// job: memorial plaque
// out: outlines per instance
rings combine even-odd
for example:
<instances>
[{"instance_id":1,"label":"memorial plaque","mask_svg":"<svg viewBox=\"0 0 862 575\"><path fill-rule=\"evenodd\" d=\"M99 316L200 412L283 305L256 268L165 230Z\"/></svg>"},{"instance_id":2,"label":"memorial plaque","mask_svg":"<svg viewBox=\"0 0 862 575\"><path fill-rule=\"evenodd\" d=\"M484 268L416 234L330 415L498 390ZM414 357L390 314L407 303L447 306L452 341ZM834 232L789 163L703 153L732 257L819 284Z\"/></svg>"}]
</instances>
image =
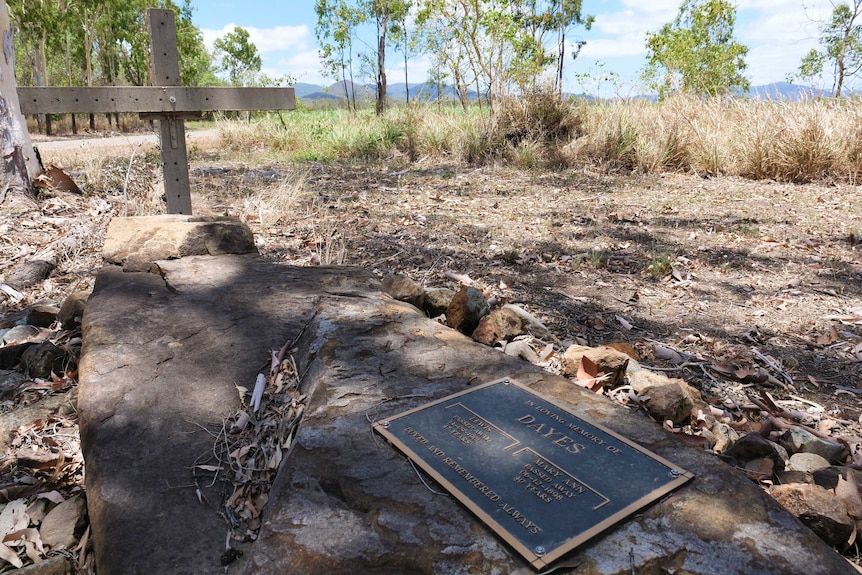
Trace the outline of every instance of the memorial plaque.
<instances>
[{"instance_id":1,"label":"memorial plaque","mask_svg":"<svg viewBox=\"0 0 862 575\"><path fill-rule=\"evenodd\" d=\"M481 519L537 569L541 569L609 527L690 480L693 475L602 426L572 414L563 407L508 379L473 388L374 423L374 428Z\"/></svg>"}]
</instances>

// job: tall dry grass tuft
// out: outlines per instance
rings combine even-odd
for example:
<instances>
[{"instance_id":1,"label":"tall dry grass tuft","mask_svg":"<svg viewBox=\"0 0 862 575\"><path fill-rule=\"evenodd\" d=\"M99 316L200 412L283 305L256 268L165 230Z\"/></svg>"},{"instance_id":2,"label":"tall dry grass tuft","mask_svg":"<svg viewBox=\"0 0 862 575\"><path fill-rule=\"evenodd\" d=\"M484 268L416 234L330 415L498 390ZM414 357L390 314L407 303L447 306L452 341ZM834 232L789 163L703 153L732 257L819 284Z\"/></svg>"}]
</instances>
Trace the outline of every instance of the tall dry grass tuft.
<instances>
[{"instance_id":1,"label":"tall dry grass tuft","mask_svg":"<svg viewBox=\"0 0 862 575\"><path fill-rule=\"evenodd\" d=\"M679 95L658 103L643 99L590 102L560 99L552 93L540 93L530 97L497 101L492 114L475 106L466 113L455 107L413 103L408 107L394 107L382 117L365 110L352 115L344 110L300 111L253 122L225 122L219 125L226 148L243 153L255 152L282 159L325 161L344 159L368 160L449 161L471 164L506 162L523 167L588 165L606 170L651 173L678 171L710 176L722 174L796 182L822 180L857 182L862 174L862 100L810 100L799 102L732 99L701 99Z\"/></svg>"}]
</instances>

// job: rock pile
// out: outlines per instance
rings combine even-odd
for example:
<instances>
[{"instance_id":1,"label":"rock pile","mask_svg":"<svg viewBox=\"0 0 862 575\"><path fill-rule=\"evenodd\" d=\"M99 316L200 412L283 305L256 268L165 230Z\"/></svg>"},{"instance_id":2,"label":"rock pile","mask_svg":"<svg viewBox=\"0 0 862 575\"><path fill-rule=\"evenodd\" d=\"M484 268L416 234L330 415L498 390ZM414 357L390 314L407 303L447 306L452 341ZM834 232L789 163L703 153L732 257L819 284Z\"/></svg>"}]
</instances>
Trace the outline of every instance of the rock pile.
<instances>
[{"instance_id":1,"label":"rock pile","mask_svg":"<svg viewBox=\"0 0 862 575\"><path fill-rule=\"evenodd\" d=\"M424 289L405 277L391 276L383 281L384 290L393 298L413 304L438 321L458 330L476 341L521 358L598 392L604 391L622 403L640 408L653 420L683 437L687 442L703 446L756 482L828 544L840 550L849 549L862 529L862 438L833 438L821 431L807 428L782 416L794 415L776 405L764 390L756 402L733 406L749 417L738 417L715 400L706 400L699 391L681 379L669 377L641 367L631 345L590 347L576 344L563 346L538 319L519 306L508 304L492 309L480 289L465 285L457 292L443 288Z\"/></svg>"}]
</instances>

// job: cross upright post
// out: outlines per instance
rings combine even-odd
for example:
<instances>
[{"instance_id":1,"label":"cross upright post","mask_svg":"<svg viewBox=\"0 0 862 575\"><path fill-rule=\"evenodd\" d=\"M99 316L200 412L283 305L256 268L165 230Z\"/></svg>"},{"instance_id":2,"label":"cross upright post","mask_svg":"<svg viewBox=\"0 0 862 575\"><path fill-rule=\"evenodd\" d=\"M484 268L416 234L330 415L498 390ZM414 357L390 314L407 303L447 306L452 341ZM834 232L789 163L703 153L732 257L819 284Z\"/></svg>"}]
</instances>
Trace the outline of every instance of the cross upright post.
<instances>
[{"instance_id":1,"label":"cross upright post","mask_svg":"<svg viewBox=\"0 0 862 575\"><path fill-rule=\"evenodd\" d=\"M192 213L184 121L182 115L170 113L161 113L152 115L160 121L160 138L166 200L168 213L187 214ZM170 10L148 8L147 13L149 22L153 85L180 86L179 60L176 35L175 14Z\"/></svg>"}]
</instances>

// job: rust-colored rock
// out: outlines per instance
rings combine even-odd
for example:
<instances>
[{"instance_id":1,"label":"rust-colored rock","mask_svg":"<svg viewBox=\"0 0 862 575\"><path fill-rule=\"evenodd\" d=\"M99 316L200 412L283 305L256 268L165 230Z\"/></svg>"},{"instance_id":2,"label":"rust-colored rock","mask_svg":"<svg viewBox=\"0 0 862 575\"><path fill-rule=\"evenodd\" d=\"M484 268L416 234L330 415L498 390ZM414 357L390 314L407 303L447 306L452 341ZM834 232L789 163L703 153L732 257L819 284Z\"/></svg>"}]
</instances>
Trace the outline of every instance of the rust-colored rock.
<instances>
[{"instance_id":1,"label":"rust-colored rock","mask_svg":"<svg viewBox=\"0 0 862 575\"><path fill-rule=\"evenodd\" d=\"M481 291L475 288L464 286L453 298L446 310L446 318L448 326L468 335L472 334L479 324L480 320L490 312L488 303Z\"/></svg>"},{"instance_id":2,"label":"rust-colored rock","mask_svg":"<svg viewBox=\"0 0 862 575\"><path fill-rule=\"evenodd\" d=\"M582 358L586 356L596 364L599 375L609 374L610 376L604 387L612 388L620 385L623 381L631 358L626 354L606 346L592 347L577 345L572 345L566 349L561 359L563 376L577 377Z\"/></svg>"},{"instance_id":3,"label":"rust-colored rock","mask_svg":"<svg viewBox=\"0 0 862 575\"><path fill-rule=\"evenodd\" d=\"M846 506L835 494L818 485L802 484L777 485L769 489L769 493L783 506L792 513L829 545L840 546L847 544L855 526L855 521L848 515Z\"/></svg>"}]
</instances>

